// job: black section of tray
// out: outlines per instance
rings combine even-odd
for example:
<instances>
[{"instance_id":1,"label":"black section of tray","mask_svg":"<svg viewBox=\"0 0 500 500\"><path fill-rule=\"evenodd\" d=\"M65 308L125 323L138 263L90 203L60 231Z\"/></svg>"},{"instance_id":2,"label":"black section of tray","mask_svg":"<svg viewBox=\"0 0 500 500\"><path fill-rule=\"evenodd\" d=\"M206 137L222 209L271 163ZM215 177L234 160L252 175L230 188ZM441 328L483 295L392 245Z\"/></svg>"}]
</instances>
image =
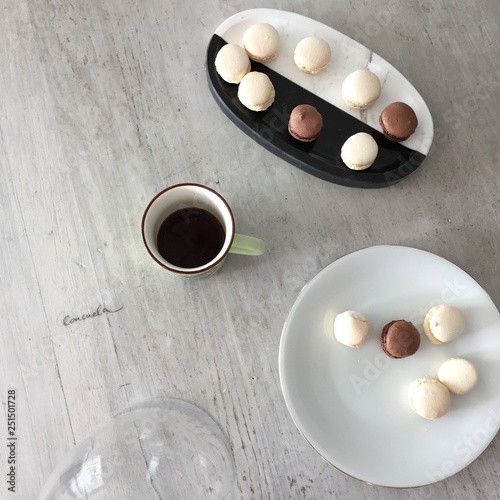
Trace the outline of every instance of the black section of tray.
<instances>
[{"instance_id":1,"label":"black section of tray","mask_svg":"<svg viewBox=\"0 0 500 500\"><path fill-rule=\"evenodd\" d=\"M223 111L238 127L262 146L291 164L312 175L331 182L349 187L370 188L386 187L400 181L419 167L426 157L423 153L409 149L400 143L390 142L383 134L260 63L252 62L252 71L258 71L268 74L275 88L276 97L272 106L265 111L255 112L248 109L241 104L237 96L238 85L226 83L216 72L214 63L218 50L227 43L214 33L207 51L207 73L209 85L212 95ZM354 171L346 167L340 157L340 151L343 144L349 137L358 132L368 132L377 142L379 150L376 160L369 169L362 171ZM323 116L324 127L318 139L309 143L303 143L293 138L288 132L288 121L290 113L295 106L306 103L315 106Z\"/></svg>"}]
</instances>

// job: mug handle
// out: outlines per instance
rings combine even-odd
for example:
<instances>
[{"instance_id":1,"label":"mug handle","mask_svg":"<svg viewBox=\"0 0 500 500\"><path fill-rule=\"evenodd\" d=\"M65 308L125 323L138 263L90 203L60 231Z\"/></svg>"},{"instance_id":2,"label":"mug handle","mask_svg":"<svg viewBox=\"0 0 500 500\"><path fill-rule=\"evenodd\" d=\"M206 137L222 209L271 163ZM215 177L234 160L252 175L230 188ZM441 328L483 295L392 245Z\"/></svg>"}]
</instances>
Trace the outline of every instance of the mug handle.
<instances>
[{"instance_id":1,"label":"mug handle","mask_svg":"<svg viewBox=\"0 0 500 500\"><path fill-rule=\"evenodd\" d=\"M260 239L250 236L235 233L233 241L228 253L236 254L256 256L263 254L265 249L265 243Z\"/></svg>"}]
</instances>

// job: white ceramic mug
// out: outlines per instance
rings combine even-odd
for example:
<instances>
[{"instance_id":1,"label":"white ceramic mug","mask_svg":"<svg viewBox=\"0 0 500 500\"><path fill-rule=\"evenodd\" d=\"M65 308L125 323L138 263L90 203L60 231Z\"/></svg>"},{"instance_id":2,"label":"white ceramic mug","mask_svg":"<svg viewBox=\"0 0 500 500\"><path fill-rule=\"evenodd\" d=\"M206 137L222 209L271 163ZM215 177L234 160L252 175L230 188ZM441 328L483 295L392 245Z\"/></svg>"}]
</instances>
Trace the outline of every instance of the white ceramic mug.
<instances>
[{"instance_id":1,"label":"white ceramic mug","mask_svg":"<svg viewBox=\"0 0 500 500\"><path fill-rule=\"evenodd\" d=\"M190 183L184 183L171 186L156 195L146 207L142 220L142 232L143 240L147 250L153 259L161 266L175 275L188 278L195 278L204 277L214 273L221 267L228 253L247 255L260 255L264 252L265 246L263 241L257 238L236 233L234 217L228 204L222 196L212 189L202 185ZM158 233L163 222L173 213L187 208L194 208L206 210L216 217L222 226L225 235L222 247L216 256L205 264L198 267L181 267L170 262L160 253L158 246Z\"/></svg>"}]
</instances>

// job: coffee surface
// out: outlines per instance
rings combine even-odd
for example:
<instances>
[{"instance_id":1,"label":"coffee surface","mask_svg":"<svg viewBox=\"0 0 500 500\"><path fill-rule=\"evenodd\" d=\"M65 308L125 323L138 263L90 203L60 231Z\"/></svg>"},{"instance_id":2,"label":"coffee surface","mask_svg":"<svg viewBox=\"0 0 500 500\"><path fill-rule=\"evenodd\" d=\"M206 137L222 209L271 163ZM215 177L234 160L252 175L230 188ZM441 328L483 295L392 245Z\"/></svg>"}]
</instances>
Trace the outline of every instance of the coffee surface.
<instances>
[{"instance_id":1,"label":"coffee surface","mask_svg":"<svg viewBox=\"0 0 500 500\"><path fill-rule=\"evenodd\" d=\"M159 252L164 259L175 266L185 268L194 268L202 266L208 263L216 257L222 248L225 240L225 234L222 224L213 214L203 209L192 207L179 210L168 216L160 227L157 239L157 244Z\"/></svg>"}]
</instances>

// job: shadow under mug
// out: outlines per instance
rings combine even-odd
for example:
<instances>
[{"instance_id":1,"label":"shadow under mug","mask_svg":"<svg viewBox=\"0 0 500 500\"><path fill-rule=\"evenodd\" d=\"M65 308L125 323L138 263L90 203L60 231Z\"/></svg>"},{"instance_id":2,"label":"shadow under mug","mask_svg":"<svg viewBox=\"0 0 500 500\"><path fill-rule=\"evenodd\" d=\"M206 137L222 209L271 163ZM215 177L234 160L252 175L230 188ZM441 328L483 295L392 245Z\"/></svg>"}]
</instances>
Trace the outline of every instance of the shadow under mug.
<instances>
[{"instance_id":1,"label":"shadow under mug","mask_svg":"<svg viewBox=\"0 0 500 500\"><path fill-rule=\"evenodd\" d=\"M196 278L208 276L216 272L222 265L228 253L257 256L264 253L265 246L263 241L257 238L236 233L234 217L228 204L223 197L211 188L198 184L184 183L171 186L157 194L148 205L143 215L142 222L142 237L147 250L152 258L161 266L173 274L187 278ZM176 211L192 208L205 210L215 216L222 226L225 235L222 247L216 256L205 264L198 267L181 267L170 262L160 253L158 246L158 234L161 226L166 219Z\"/></svg>"}]
</instances>

